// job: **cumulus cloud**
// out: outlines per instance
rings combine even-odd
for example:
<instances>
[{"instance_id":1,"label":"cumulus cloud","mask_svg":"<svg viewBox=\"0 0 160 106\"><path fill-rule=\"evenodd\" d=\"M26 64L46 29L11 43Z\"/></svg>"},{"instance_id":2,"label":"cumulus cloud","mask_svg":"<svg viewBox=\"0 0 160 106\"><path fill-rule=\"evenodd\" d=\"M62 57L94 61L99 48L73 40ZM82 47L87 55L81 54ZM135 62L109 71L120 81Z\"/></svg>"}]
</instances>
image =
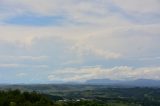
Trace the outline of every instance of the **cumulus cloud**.
<instances>
[{"instance_id":1,"label":"cumulus cloud","mask_svg":"<svg viewBox=\"0 0 160 106\"><path fill-rule=\"evenodd\" d=\"M94 79L104 79L121 80L125 80L142 79L140 78L149 79L153 79L160 80L160 67L145 67L135 68L127 66L118 66L111 68L103 68L99 66L94 66L96 67L91 67L73 68L67 68L55 71L56 72L51 73L48 77L49 80L53 81L58 79L58 80L66 82L71 81L78 81L83 82L87 80Z\"/></svg>"}]
</instances>

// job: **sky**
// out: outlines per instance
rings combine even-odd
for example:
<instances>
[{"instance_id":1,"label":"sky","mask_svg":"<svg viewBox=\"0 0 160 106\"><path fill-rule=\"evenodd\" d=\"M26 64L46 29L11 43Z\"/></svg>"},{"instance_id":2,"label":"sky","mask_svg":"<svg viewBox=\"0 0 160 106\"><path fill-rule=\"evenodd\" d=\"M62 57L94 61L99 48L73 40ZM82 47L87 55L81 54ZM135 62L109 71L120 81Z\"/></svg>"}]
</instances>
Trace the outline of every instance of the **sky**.
<instances>
[{"instance_id":1,"label":"sky","mask_svg":"<svg viewBox=\"0 0 160 106\"><path fill-rule=\"evenodd\" d=\"M160 0L0 0L0 83L53 83L76 82L84 82L91 79L100 79L123 80L148 79L160 80Z\"/></svg>"}]
</instances>

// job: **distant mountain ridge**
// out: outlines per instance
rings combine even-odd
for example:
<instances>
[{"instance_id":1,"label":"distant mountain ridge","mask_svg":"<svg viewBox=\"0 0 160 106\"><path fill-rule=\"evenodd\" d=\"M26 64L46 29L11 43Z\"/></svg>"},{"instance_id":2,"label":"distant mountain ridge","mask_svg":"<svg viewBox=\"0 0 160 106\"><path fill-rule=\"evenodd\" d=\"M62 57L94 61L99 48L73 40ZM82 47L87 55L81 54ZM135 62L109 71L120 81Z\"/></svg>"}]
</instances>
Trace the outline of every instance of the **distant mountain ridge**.
<instances>
[{"instance_id":1,"label":"distant mountain ridge","mask_svg":"<svg viewBox=\"0 0 160 106\"><path fill-rule=\"evenodd\" d=\"M6 86L23 85L25 86L30 85L103 85L119 87L156 87L160 88L160 80L147 79L143 79L129 80L118 80L102 79L90 79L92 80L88 80L85 82L80 82L72 81L74 82L55 83L50 83L52 82L45 84L0 84L0 88L1 86L2 88Z\"/></svg>"},{"instance_id":2,"label":"distant mountain ridge","mask_svg":"<svg viewBox=\"0 0 160 106\"><path fill-rule=\"evenodd\" d=\"M97 85L117 85L130 86L145 87L160 87L160 80L145 79L140 79L132 80L126 81L128 80L123 81L125 80L121 81L123 80L117 80L103 79L91 79L93 80L89 80L85 82L86 84Z\"/></svg>"}]
</instances>

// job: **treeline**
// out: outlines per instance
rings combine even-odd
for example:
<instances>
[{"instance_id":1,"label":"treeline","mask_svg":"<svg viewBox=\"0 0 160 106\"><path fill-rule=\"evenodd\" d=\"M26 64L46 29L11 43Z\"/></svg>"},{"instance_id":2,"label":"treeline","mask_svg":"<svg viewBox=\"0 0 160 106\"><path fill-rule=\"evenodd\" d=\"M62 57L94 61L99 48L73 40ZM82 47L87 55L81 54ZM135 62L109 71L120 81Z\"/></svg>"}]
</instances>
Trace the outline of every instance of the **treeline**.
<instances>
[{"instance_id":1,"label":"treeline","mask_svg":"<svg viewBox=\"0 0 160 106\"><path fill-rule=\"evenodd\" d=\"M11 90L7 91L0 91L0 106L107 106L109 105L99 104L93 101L62 101L64 100L60 101L55 101L50 98L51 97L45 94L41 94L34 92L22 92L19 90Z\"/></svg>"},{"instance_id":2,"label":"treeline","mask_svg":"<svg viewBox=\"0 0 160 106\"><path fill-rule=\"evenodd\" d=\"M9 91L0 91L0 106L53 106L53 104L52 100L51 100L45 96L41 94L35 93L37 92L22 92L19 90L11 90Z\"/></svg>"},{"instance_id":3,"label":"treeline","mask_svg":"<svg viewBox=\"0 0 160 106\"><path fill-rule=\"evenodd\" d=\"M64 99L58 96L54 96L45 94L41 94L36 92L22 92L19 90L9 90L7 91L0 91L0 106L160 106L160 102L159 99L147 98L148 99L126 98L119 97L115 98L97 97L94 99L74 99L70 100L68 99Z\"/></svg>"},{"instance_id":4,"label":"treeline","mask_svg":"<svg viewBox=\"0 0 160 106\"><path fill-rule=\"evenodd\" d=\"M54 99L50 96L45 94L41 94L34 92L22 92L19 90L10 90L8 91L0 91L0 106L122 106L120 105L125 106L132 106L130 105L129 105L122 103L118 102L120 103L98 103L97 101L91 100L52 100ZM137 105L132 105L134 106L136 106ZM57 98L55 97L54 97L55 99Z\"/></svg>"}]
</instances>

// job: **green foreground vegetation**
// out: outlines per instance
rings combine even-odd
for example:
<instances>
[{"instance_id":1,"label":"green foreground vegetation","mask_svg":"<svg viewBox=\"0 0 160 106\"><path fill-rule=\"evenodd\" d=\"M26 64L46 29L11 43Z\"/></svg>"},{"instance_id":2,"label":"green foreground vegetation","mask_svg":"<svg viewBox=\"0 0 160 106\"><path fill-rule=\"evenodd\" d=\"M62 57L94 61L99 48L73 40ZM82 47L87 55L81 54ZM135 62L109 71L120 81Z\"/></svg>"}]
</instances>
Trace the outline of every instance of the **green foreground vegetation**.
<instances>
[{"instance_id":1,"label":"green foreground vegetation","mask_svg":"<svg viewBox=\"0 0 160 106\"><path fill-rule=\"evenodd\" d=\"M0 106L160 106L160 88L137 88L139 87L131 88L112 87L102 86L80 85L30 85L32 86L26 85L22 85L20 86L1 87L0 96Z\"/></svg>"},{"instance_id":2,"label":"green foreground vegetation","mask_svg":"<svg viewBox=\"0 0 160 106\"><path fill-rule=\"evenodd\" d=\"M133 103L131 103L131 104L120 101L115 102L111 103L106 103L98 102L91 100L63 100L55 101L43 94L39 94L35 92L25 92L21 93L20 90L15 90L11 91L1 91L0 94L0 106L140 106Z\"/></svg>"}]
</instances>

